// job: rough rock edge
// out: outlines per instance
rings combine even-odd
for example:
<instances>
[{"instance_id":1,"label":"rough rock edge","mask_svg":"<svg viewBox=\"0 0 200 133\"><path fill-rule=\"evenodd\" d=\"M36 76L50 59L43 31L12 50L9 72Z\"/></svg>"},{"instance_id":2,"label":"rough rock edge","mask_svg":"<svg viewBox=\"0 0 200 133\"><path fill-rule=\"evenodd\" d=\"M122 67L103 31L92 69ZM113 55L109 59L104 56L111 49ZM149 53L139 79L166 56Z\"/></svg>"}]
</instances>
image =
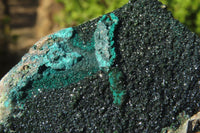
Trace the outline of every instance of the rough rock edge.
<instances>
[{"instance_id":1,"label":"rough rock edge","mask_svg":"<svg viewBox=\"0 0 200 133\"><path fill-rule=\"evenodd\" d=\"M200 122L200 112L198 112L198 113L194 115L188 119L185 120L185 118L189 117L183 113L183 115L181 115L181 118L184 119L180 122L182 123L178 129L176 130L171 129L168 127L163 129L162 132L163 133L193 133L196 126L198 126L197 123ZM198 133L200 132L199 130Z\"/></svg>"}]
</instances>

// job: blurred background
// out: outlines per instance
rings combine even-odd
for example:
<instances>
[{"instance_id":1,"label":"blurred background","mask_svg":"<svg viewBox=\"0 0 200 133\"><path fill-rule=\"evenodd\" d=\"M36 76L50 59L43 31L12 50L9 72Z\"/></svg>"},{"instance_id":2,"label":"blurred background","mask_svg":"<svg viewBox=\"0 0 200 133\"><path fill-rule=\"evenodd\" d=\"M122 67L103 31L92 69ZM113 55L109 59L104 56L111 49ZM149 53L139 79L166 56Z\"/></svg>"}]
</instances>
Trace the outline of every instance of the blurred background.
<instances>
[{"instance_id":1,"label":"blurred background","mask_svg":"<svg viewBox=\"0 0 200 133\"><path fill-rule=\"evenodd\" d=\"M45 36L62 28L78 25L84 22L97 17L101 15L109 12L120 7L128 2L130 0L0 0L0 78L12 68L36 41ZM173 16L188 27L192 31L197 33L200 37L200 0L159 0L164 4L165 4L168 10L172 11Z\"/></svg>"}]
</instances>

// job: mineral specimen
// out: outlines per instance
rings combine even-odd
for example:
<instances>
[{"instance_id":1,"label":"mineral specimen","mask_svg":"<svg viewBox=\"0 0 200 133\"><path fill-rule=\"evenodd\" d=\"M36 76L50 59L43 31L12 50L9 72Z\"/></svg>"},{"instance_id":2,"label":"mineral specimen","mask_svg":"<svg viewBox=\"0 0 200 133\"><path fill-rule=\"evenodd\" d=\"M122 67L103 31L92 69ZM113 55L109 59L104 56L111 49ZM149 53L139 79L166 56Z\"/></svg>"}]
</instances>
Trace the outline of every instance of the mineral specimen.
<instances>
[{"instance_id":1,"label":"mineral specimen","mask_svg":"<svg viewBox=\"0 0 200 133\"><path fill-rule=\"evenodd\" d=\"M179 114L185 111L185 116L190 117L199 112L200 106L200 93L199 89L200 85L200 38L175 19L173 17L161 3L156 0L130 0L129 3L111 13L107 14L75 27L65 29L55 34L49 35L34 45L27 54L23 57L21 62L14 67L0 82L1 117L5 116L7 124L0 126L0 132L76 132L111 132L126 133L131 132L140 133L144 132L151 133L164 131L165 127L170 127L171 131L190 131L182 127L178 118ZM200 117L195 117L192 122L186 118L188 126L198 121ZM198 123L191 131L193 132L198 131ZM43 62L38 67L38 62Z\"/></svg>"}]
</instances>

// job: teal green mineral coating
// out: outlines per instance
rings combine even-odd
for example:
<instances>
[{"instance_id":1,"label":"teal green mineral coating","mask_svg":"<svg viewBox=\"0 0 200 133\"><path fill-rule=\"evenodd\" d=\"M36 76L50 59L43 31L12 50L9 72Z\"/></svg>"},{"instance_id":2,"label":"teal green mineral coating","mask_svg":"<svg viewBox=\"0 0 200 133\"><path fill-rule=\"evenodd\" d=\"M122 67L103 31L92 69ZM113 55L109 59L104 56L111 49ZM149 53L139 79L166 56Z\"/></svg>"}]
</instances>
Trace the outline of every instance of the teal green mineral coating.
<instances>
[{"instance_id":1,"label":"teal green mineral coating","mask_svg":"<svg viewBox=\"0 0 200 133\"><path fill-rule=\"evenodd\" d=\"M122 102L122 99L125 94L125 91L123 87L123 79L124 77L122 73L119 69L115 68L113 68L113 69L109 71L109 75L110 89L113 94L114 102L115 104L119 104L119 106Z\"/></svg>"},{"instance_id":2,"label":"teal green mineral coating","mask_svg":"<svg viewBox=\"0 0 200 133\"><path fill-rule=\"evenodd\" d=\"M4 106L7 107L9 107L10 103L8 100L5 102L4 101Z\"/></svg>"},{"instance_id":3,"label":"teal green mineral coating","mask_svg":"<svg viewBox=\"0 0 200 133\"><path fill-rule=\"evenodd\" d=\"M114 43L114 30L118 22L118 18L112 13L102 17L97 24L97 27L92 38L88 39L90 42L83 42L83 40L76 30L72 27L61 30L44 38L33 46L30 50L30 52L23 56L21 61L13 68L13 72L17 72L16 77L19 79L13 79L17 85L12 86L12 82L8 85L12 87L8 95L8 100L4 102L5 107L10 107L10 105L16 105L19 107L23 107L23 104L33 95L35 95L41 91L56 88L61 88L66 87L71 84L79 81L85 77L93 74L102 69L108 72L113 64L116 57L115 49L113 45ZM114 103L119 104L121 103L122 96L124 95L124 91L120 91L122 87L116 82L120 81L118 74L112 74L112 71L109 75L109 79L111 86L111 90L113 94L114 99Z\"/></svg>"},{"instance_id":4,"label":"teal green mineral coating","mask_svg":"<svg viewBox=\"0 0 200 133\"><path fill-rule=\"evenodd\" d=\"M75 33L72 39L72 42L73 46L77 47L83 50L85 50L89 52L93 52L94 50L94 38L91 38L91 41L86 43L85 45L81 40L80 42L81 38L77 33Z\"/></svg>"},{"instance_id":5,"label":"teal green mineral coating","mask_svg":"<svg viewBox=\"0 0 200 133\"><path fill-rule=\"evenodd\" d=\"M125 92L123 91L118 91L111 89L112 93L113 91L113 96L114 100L113 103L116 104L120 105L122 103L122 99L125 94Z\"/></svg>"},{"instance_id":6,"label":"teal green mineral coating","mask_svg":"<svg viewBox=\"0 0 200 133\"><path fill-rule=\"evenodd\" d=\"M112 13L108 14L110 15L103 15L101 19L99 21L97 25L97 29L96 29L94 34L95 48L95 53L97 60L99 64L100 69L105 68L107 72L112 65L113 65L114 61L114 60L116 56L115 50L113 46L114 42L113 40L115 27L118 23L118 17L116 16Z\"/></svg>"},{"instance_id":7,"label":"teal green mineral coating","mask_svg":"<svg viewBox=\"0 0 200 133\"><path fill-rule=\"evenodd\" d=\"M46 63L46 67L51 67L53 69L66 69L66 70L70 68L78 62L78 59L82 57L82 55L80 55L80 54L76 52L72 52L72 50L70 50L66 51L61 48L57 43L55 43L49 47L50 51L46 54L44 58L44 62L48 62Z\"/></svg>"},{"instance_id":8,"label":"teal green mineral coating","mask_svg":"<svg viewBox=\"0 0 200 133\"><path fill-rule=\"evenodd\" d=\"M75 83L87 76L99 70L94 67L96 66L87 66L91 60L90 61L88 57L84 57L85 53L90 52L91 52L92 47L94 47L91 43L87 43L87 45L83 46L82 39L76 32L73 28L67 28L49 36L54 40L58 39L59 41L53 43L53 45L49 46L50 51L46 54L44 58L45 62L47 62L45 65L46 69L42 74L41 78L37 79L39 80L34 80L33 84L31 85L35 88L58 88L65 87L72 83ZM85 62L84 64L83 62L81 66L78 63L83 61L83 57ZM92 69L83 69L86 71L82 71L81 68L90 68ZM95 58L92 59L95 60Z\"/></svg>"},{"instance_id":9,"label":"teal green mineral coating","mask_svg":"<svg viewBox=\"0 0 200 133\"><path fill-rule=\"evenodd\" d=\"M41 91L43 91L55 88L62 88L67 86L72 83L76 83L85 77L97 72L99 69L96 61L95 54L91 52L90 48L82 49L82 47L78 47L79 49L72 47L75 46L80 46L82 38L81 37L75 38L74 35L74 28L66 28L48 36L44 38L33 46L30 50L30 52L25 55L22 59L16 66L13 71L17 71L21 71L17 72L19 79L14 79L17 80L16 85L12 86L12 81L10 85L12 87L8 95L8 100L4 102L4 107L10 107L11 104L19 107L23 107L23 105L26 101L28 99L34 94L35 95ZM93 41L89 46L93 46L94 50L94 42ZM27 70L20 70L22 67L27 69ZM78 42L80 44L74 44ZM28 64L25 67L24 64ZM94 40L93 38L90 40Z\"/></svg>"}]
</instances>

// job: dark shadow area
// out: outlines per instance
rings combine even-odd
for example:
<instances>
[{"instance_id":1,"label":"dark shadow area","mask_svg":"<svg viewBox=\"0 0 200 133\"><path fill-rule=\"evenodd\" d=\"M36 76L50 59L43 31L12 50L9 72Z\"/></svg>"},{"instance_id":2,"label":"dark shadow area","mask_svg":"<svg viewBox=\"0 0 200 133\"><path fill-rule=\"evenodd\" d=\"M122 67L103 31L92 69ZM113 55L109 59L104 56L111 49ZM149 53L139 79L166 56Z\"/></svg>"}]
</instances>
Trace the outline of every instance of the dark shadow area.
<instances>
[{"instance_id":1,"label":"dark shadow area","mask_svg":"<svg viewBox=\"0 0 200 133\"><path fill-rule=\"evenodd\" d=\"M10 10L11 14L10 12L11 22L11 28L15 28L30 27L35 25L37 14L38 0L28 0L24 1L20 0L12 0L12 1L10 0L9 3Z\"/></svg>"},{"instance_id":2,"label":"dark shadow area","mask_svg":"<svg viewBox=\"0 0 200 133\"><path fill-rule=\"evenodd\" d=\"M14 65L18 63L21 57L20 55L7 52L7 53L0 55L0 80Z\"/></svg>"},{"instance_id":3,"label":"dark shadow area","mask_svg":"<svg viewBox=\"0 0 200 133\"><path fill-rule=\"evenodd\" d=\"M8 0L11 6L12 5L17 5L15 4L24 5L22 6L30 5L37 6L38 4L38 0Z\"/></svg>"},{"instance_id":4,"label":"dark shadow area","mask_svg":"<svg viewBox=\"0 0 200 133\"><path fill-rule=\"evenodd\" d=\"M18 35L14 35L13 36L12 31L17 29L30 28L34 27L36 23L37 13L37 9L39 5L39 1L37 0L4 0L0 1L0 11L2 12L0 15L0 79L15 65L19 62L22 56L27 51L25 50L19 50L21 51L15 50L15 49L11 51L10 48L10 44L14 45L17 41L18 38L22 36Z\"/></svg>"},{"instance_id":5,"label":"dark shadow area","mask_svg":"<svg viewBox=\"0 0 200 133\"><path fill-rule=\"evenodd\" d=\"M35 13L30 14L22 13L17 13L13 15L15 16L11 16L13 21L11 23L11 28L20 28L31 27L35 25L36 21L35 22L37 15L36 11ZM21 19L18 19L19 18Z\"/></svg>"}]
</instances>

